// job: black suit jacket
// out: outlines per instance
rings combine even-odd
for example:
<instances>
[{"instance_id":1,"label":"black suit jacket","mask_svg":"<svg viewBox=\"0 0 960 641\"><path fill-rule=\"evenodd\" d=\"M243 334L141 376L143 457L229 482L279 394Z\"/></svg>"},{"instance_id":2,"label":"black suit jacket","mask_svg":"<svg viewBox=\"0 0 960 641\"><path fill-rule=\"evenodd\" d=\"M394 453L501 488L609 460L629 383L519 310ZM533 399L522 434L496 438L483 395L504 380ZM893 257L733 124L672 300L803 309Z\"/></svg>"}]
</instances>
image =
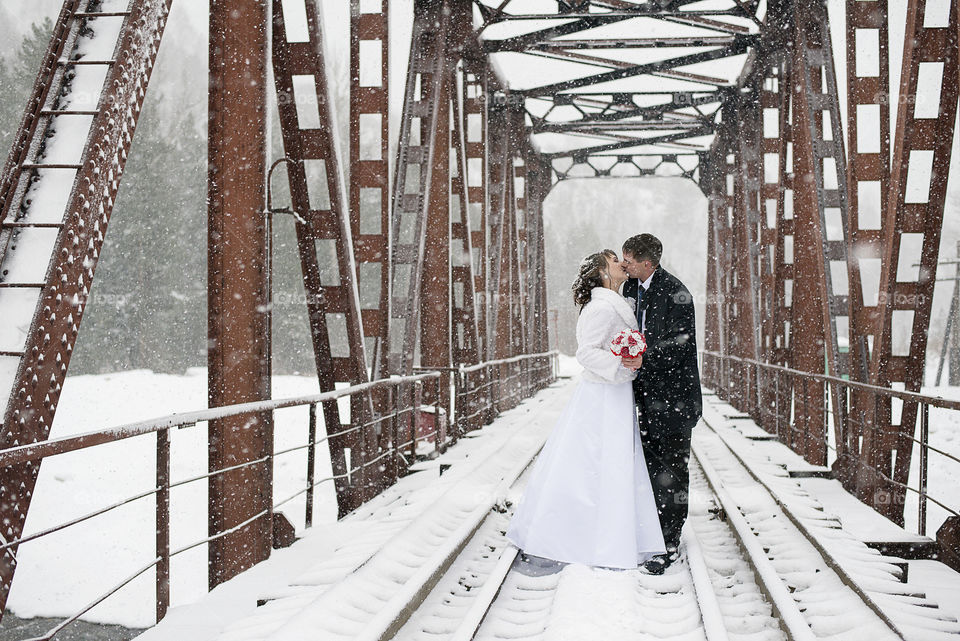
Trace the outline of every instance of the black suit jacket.
<instances>
[{"instance_id":1,"label":"black suit jacket","mask_svg":"<svg viewBox=\"0 0 960 641\"><path fill-rule=\"evenodd\" d=\"M638 375L634 382L635 397L642 427L652 435L677 433L692 430L702 413L702 400L697 356L695 316L693 297L681 281L658 265L641 303L634 305L638 320L642 329L643 312L646 311L646 337L648 346ZM623 286L623 295L636 300L639 283L638 279L629 279Z\"/></svg>"}]
</instances>

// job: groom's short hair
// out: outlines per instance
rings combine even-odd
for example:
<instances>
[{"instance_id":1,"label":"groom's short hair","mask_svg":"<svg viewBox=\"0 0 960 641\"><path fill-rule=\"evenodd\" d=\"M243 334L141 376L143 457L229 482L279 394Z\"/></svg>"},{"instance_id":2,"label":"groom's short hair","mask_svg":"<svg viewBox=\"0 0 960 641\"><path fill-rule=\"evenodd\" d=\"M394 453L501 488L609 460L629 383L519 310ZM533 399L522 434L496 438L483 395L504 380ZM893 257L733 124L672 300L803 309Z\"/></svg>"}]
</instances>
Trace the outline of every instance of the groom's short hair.
<instances>
[{"instance_id":1,"label":"groom's short hair","mask_svg":"<svg viewBox=\"0 0 960 641\"><path fill-rule=\"evenodd\" d=\"M644 233L628 238L623 244L622 249L624 253L629 253L636 261L650 260L654 265L658 265L662 254L662 245L661 241L651 234Z\"/></svg>"}]
</instances>

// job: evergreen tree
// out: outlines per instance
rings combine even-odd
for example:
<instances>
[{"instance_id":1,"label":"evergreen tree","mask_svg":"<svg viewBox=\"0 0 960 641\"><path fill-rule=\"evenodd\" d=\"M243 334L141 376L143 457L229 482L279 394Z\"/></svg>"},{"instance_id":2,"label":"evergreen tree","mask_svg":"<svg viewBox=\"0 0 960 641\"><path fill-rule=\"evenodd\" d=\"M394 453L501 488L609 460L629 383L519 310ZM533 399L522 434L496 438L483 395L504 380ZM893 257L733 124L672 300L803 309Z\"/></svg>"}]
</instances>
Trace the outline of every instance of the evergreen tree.
<instances>
[{"instance_id":1,"label":"evergreen tree","mask_svg":"<svg viewBox=\"0 0 960 641\"><path fill-rule=\"evenodd\" d=\"M14 54L6 58L0 57L0 150L4 163L9 155L11 144L19 126L31 91L49 42L53 27L50 17L38 23L34 23Z\"/></svg>"},{"instance_id":2,"label":"evergreen tree","mask_svg":"<svg viewBox=\"0 0 960 641\"><path fill-rule=\"evenodd\" d=\"M186 367L204 365L206 264L205 245L205 139L197 129L196 118L189 110L167 127L158 113L164 97L158 93L147 99L141 115L95 277L71 372L75 374L142 368L181 374Z\"/></svg>"}]
</instances>

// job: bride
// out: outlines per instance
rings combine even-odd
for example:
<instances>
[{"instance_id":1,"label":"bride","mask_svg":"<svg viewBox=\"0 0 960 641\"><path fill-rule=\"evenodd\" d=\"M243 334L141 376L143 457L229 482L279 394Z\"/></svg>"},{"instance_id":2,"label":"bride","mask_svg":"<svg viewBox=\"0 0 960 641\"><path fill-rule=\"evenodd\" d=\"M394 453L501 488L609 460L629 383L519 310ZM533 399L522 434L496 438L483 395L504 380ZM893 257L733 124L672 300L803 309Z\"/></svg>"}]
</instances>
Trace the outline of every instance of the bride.
<instances>
[{"instance_id":1,"label":"bride","mask_svg":"<svg viewBox=\"0 0 960 641\"><path fill-rule=\"evenodd\" d=\"M644 457L636 417L632 381L637 372L623 366L620 358L609 350L613 337L623 329L639 329L630 304L617 292L628 277L613 251L605 250L586 257L572 286L575 303L582 306L576 329L578 362L585 368L581 379L535 463L527 486L505 536L526 554L562 562L614 568L635 568L666 550Z\"/></svg>"}]
</instances>

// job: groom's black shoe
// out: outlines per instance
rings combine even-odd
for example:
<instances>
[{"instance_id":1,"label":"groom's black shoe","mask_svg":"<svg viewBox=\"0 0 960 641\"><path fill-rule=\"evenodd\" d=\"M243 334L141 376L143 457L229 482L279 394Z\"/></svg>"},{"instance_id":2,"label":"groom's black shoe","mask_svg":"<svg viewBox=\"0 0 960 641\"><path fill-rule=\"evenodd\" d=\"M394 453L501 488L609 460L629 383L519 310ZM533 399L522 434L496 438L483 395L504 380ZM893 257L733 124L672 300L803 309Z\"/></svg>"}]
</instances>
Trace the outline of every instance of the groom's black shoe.
<instances>
[{"instance_id":1,"label":"groom's black shoe","mask_svg":"<svg viewBox=\"0 0 960 641\"><path fill-rule=\"evenodd\" d=\"M643 566L647 573L654 575L662 575L670 564L670 561L668 556L664 554L660 555L656 555L646 562L645 562Z\"/></svg>"},{"instance_id":2,"label":"groom's black shoe","mask_svg":"<svg viewBox=\"0 0 960 641\"><path fill-rule=\"evenodd\" d=\"M666 554L662 554L654 556L644 564L644 568L649 574L656 575L662 575L671 564L679 558L679 553L674 549L673 551Z\"/></svg>"}]
</instances>

